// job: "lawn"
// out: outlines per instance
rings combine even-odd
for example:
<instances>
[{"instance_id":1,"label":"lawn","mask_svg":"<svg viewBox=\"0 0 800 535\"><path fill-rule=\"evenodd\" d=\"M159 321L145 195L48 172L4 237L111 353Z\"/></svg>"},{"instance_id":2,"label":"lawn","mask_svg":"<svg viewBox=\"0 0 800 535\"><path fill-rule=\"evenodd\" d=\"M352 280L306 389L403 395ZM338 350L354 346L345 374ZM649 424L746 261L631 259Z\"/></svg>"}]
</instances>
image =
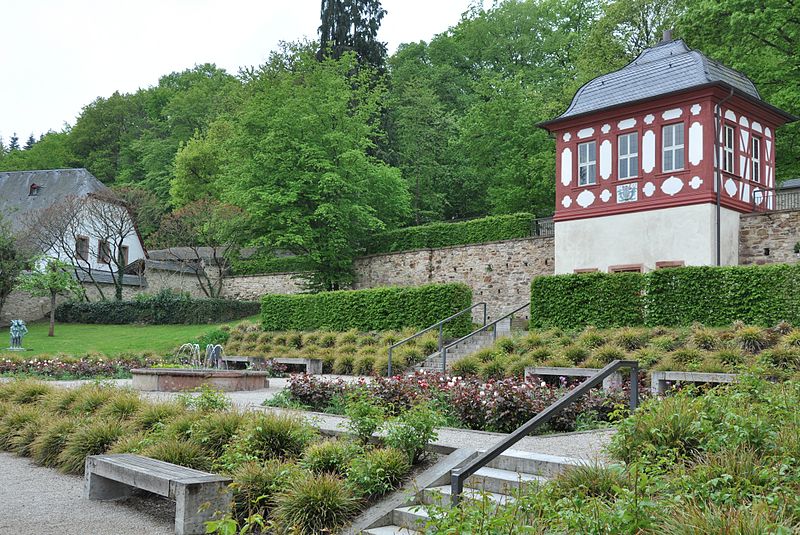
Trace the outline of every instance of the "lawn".
<instances>
[{"instance_id":1,"label":"lawn","mask_svg":"<svg viewBox=\"0 0 800 535\"><path fill-rule=\"evenodd\" d=\"M208 324L192 325L111 325L89 324L56 324L54 337L47 337L48 322L42 321L28 324L29 333L25 337L23 342L26 352L8 352L0 348L0 355L12 354L22 356L63 353L74 355L81 355L90 352L99 352L110 356L125 352L135 352L150 351L162 354L170 353L177 347L216 327ZM7 338L0 341L4 349L8 342ZM257 321L258 317L248 318L253 321Z\"/></svg>"}]
</instances>

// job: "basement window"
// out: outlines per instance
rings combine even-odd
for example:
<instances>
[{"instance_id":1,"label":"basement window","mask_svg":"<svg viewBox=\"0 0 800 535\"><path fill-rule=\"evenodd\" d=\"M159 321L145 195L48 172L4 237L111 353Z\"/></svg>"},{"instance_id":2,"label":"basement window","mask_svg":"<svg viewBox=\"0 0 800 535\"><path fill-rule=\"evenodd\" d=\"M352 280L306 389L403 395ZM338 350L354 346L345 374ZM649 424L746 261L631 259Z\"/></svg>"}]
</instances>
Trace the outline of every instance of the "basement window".
<instances>
[{"instance_id":1,"label":"basement window","mask_svg":"<svg viewBox=\"0 0 800 535\"><path fill-rule=\"evenodd\" d=\"M610 274L611 273L642 273L643 269L643 264L626 264L628 265L623 265L609 266L608 270Z\"/></svg>"}]
</instances>

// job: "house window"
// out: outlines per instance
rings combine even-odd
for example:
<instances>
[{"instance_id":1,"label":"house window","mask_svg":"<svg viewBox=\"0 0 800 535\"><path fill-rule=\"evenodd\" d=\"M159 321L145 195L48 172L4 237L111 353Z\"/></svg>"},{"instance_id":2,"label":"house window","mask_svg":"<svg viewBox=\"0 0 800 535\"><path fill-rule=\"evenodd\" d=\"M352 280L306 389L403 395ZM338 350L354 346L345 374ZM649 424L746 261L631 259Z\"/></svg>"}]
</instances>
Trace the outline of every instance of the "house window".
<instances>
[{"instance_id":1,"label":"house window","mask_svg":"<svg viewBox=\"0 0 800 535\"><path fill-rule=\"evenodd\" d=\"M129 251L129 247L124 245L120 247L119 254L119 263L122 268L128 265Z\"/></svg>"},{"instance_id":2,"label":"house window","mask_svg":"<svg viewBox=\"0 0 800 535\"><path fill-rule=\"evenodd\" d=\"M618 179L625 179L637 177L638 173L638 162L639 158L638 151L638 132L618 136Z\"/></svg>"},{"instance_id":3,"label":"house window","mask_svg":"<svg viewBox=\"0 0 800 535\"><path fill-rule=\"evenodd\" d=\"M684 165L684 126L682 122L677 124L667 125L662 128L662 172L668 172L682 170Z\"/></svg>"},{"instance_id":4,"label":"house window","mask_svg":"<svg viewBox=\"0 0 800 535\"><path fill-rule=\"evenodd\" d=\"M579 186L593 185L596 184L596 161L597 157L596 150L596 141L578 144L578 168Z\"/></svg>"},{"instance_id":5,"label":"house window","mask_svg":"<svg viewBox=\"0 0 800 535\"><path fill-rule=\"evenodd\" d=\"M725 124L723 135L723 153L722 162L724 171L733 174L734 172L734 154L735 132L734 127Z\"/></svg>"},{"instance_id":6,"label":"house window","mask_svg":"<svg viewBox=\"0 0 800 535\"><path fill-rule=\"evenodd\" d=\"M108 242L103 240L98 240L98 262L104 264L111 264L111 250L110 246Z\"/></svg>"},{"instance_id":7,"label":"house window","mask_svg":"<svg viewBox=\"0 0 800 535\"><path fill-rule=\"evenodd\" d=\"M753 136L751 146L751 163L752 167L751 178L753 182L760 182L761 174L761 139Z\"/></svg>"},{"instance_id":8,"label":"house window","mask_svg":"<svg viewBox=\"0 0 800 535\"><path fill-rule=\"evenodd\" d=\"M89 261L89 238L82 236L77 236L75 244L75 254L78 260Z\"/></svg>"},{"instance_id":9,"label":"house window","mask_svg":"<svg viewBox=\"0 0 800 535\"><path fill-rule=\"evenodd\" d=\"M640 264L628 264L626 265L621 265L609 266L608 270L610 274L611 273L627 273L631 272L636 273L641 273L644 267Z\"/></svg>"},{"instance_id":10,"label":"house window","mask_svg":"<svg viewBox=\"0 0 800 535\"><path fill-rule=\"evenodd\" d=\"M659 261L655 263L656 269L662 269L682 267L685 265L684 261Z\"/></svg>"}]
</instances>

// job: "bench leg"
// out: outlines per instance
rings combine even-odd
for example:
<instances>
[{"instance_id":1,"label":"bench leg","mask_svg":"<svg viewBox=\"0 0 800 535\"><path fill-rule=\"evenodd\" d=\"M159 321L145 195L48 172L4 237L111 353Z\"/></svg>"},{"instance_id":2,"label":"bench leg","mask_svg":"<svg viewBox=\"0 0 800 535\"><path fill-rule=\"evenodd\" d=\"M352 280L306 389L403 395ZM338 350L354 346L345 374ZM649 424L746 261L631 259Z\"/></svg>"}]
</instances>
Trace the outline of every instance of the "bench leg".
<instances>
[{"instance_id":1,"label":"bench leg","mask_svg":"<svg viewBox=\"0 0 800 535\"><path fill-rule=\"evenodd\" d=\"M130 497L133 489L127 485L98 475L87 471L85 476L84 491L85 498L104 501L125 499Z\"/></svg>"},{"instance_id":2,"label":"bench leg","mask_svg":"<svg viewBox=\"0 0 800 535\"><path fill-rule=\"evenodd\" d=\"M308 361L307 366L307 374L312 375L322 375L322 361L314 359Z\"/></svg>"},{"instance_id":3,"label":"bench leg","mask_svg":"<svg viewBox=\"0 0 800 535\"><path fill-rule=\"evenodd\" d=\"M201 535L206 533L205 522L218 518L230 512L232 496L227 484L223 482L217 483L205 483L200 484L196 483L186 484L179 484L176 489L176 506L175 535Z\"/></svg>"}]
</instances>

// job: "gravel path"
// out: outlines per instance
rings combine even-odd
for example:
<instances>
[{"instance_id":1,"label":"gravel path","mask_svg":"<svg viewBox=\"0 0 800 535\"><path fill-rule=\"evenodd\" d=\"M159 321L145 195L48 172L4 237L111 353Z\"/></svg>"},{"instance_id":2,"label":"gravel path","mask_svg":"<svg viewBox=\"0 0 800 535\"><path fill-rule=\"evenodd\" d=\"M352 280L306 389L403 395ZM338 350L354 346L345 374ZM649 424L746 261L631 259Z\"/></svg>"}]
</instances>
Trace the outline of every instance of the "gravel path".
<instances>
[{"instance_id":1,"label":"gravel path","mask_svg":"<svg viewBox=\"0 0 800 535\"><path fill-rule=\"evenodd\" d=\"M0 453L0 533L19 535L166 535L174 533L174 504L167 500L148 497L134 497L123 502L105 502L91 501L83 498L83 478L64 475L55 470L37 466L25 458L20 458L8 453Z\"/></svg>"}]
</instances>

